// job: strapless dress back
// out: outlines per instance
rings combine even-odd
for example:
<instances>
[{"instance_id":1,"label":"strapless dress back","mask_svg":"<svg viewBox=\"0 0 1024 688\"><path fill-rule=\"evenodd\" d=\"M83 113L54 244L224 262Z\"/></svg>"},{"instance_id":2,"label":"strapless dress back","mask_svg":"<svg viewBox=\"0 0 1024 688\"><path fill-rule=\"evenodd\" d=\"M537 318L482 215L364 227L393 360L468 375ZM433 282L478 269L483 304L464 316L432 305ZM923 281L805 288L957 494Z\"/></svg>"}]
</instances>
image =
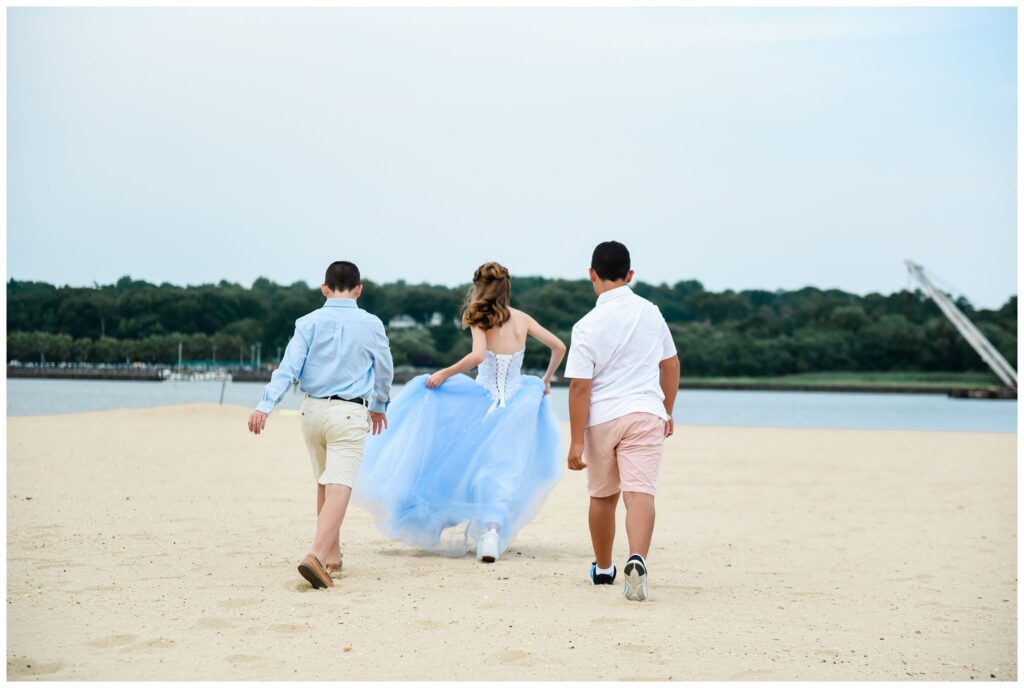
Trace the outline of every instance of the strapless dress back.
<instances>
[{"instance_id":1,"label":"strapless dress back","mask_svg":"<svg viewBox=\"0 0 1024 688\"><path fill-rule=\"evenodd\" d=\"M491 399L499 407L505 407L508 400L514 396L521 386L522 380L521 370L525 352L524 349L512 354L497 354L490 350L486 350L484 360L478 367L476 382L483 387Z\"/></svg>"}]
</instances>

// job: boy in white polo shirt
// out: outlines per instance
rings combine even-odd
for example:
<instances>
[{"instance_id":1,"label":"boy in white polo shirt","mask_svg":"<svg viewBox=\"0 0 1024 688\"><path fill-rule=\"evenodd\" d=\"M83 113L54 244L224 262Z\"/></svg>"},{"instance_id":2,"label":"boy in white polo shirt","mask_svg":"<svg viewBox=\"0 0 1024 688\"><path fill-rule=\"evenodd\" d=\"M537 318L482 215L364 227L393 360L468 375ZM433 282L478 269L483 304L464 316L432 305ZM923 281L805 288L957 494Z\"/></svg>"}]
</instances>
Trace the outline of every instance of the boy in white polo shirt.
<instances>
[{"instance_id":1,"label":"boy in white polo shirt","mask_svg":"<svg viewBox=\"0 0 1024 688\"><path fill-rule=\"evenodd\" d=\"M641 601L648 599L647 561L654 525L654 496L664 439L673 433L672 411L679 384L680 364L668 326L655 305L633 293L628 285L633 277L628 249L618 241L601 242L594 250L589 275L598 296L596 307L574 325L565 376L572 379L569 394L571 437L567 466L572 470L587 469L590 499L589 524L595 556L589 575L592 584L613 584L617 573L612 561L616 507L621 492L627 510L626 529L631 554L624 569L626 599Z\"/></svg>"}]
</instances>

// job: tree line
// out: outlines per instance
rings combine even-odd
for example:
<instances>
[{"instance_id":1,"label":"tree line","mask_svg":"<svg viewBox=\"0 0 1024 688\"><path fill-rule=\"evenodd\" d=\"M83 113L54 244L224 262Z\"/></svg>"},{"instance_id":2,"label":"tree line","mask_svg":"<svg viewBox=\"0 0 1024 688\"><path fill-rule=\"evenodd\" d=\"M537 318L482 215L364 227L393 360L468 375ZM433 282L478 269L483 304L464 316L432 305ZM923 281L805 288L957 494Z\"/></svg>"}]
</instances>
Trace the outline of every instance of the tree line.
<instances>
[{"instance_id":1,"label":"tree line","mask_svg":"<svg viewBox=\"0 0 1024 688\"><path fill-rule=\"evenodd\" d=\"M762 376L831 371L984 371L986 366L929 299L919 291L861 295L809 287L790 291L755 290L710 292L697 280L668 284L635 283L635 292L657 304L668 322L680 354L684 376ZM272 364L293 333L294 320L324 303L318 288L299 282L283 286L261 277L248 287L226 281L196 286L158 285L124 276L114 284L76 287L10 279L7 285L8 361L174 364L181 345L184 360L235 364L251 362L253 346L260 344L263 362ZM447 365L470 350L470 336L457 325L468 284L456 287L399 282L380 284L366 281L359 306L379 316L387 326L396 365L431 367ZM568 343L572 325L595 305L590 281L513 276L513 305L526 311ZM1015 295L997 310L976 309L962 297L956 303L1012 364L1016 366L1016 299ZM547 350L531 340L527 348L526 367L545 368Z\"/></svg>"}]
</instances>

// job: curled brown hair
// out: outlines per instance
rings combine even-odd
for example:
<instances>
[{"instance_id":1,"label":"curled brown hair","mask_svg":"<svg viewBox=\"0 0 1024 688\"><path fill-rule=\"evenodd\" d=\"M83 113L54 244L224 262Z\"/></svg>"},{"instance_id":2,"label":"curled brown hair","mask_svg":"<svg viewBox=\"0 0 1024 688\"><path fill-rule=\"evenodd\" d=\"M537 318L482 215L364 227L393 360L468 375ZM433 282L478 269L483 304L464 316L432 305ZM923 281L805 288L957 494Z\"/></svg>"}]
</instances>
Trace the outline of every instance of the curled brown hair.
<instances>
[{"instance_id":1,"label":"curled brown hair","mask_svg":"<svg viewBox=\"0 0 1024 688\"><path fill-rule=\"evenodd\" d=\"M511 287L509 270L497 262L486 262L475 271L472 284L467 295L462 318L463 327L476 326L486 330L502 326L510 317L509 307Z\"/></svg>"}]
</instances>

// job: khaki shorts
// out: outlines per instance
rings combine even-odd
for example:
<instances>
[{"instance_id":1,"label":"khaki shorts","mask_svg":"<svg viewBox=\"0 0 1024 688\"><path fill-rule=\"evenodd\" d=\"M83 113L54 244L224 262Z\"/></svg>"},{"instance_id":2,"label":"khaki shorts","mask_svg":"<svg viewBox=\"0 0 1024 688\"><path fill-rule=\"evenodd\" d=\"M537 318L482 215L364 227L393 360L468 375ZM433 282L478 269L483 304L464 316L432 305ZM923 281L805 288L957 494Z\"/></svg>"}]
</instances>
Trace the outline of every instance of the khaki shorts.
<instances>
[{"instance_id":1,"label":"khaki shorts","mask_svg":"<svg viewBox=\"0 0 1024 688\"><path fill-rule=\"evenodd\" d=\"M584 440L584 460L587 465L588 493L593 497L608 497L621 491L654 494L659 471L665 434L665 421L653 414L638 412L586 428Z\"/></svg>"},{"instance_id":2,"label":"khaki shorts","mask_svg":"<svg viewBox=\"0 0 1024 688\"><path fill-rule=\"evenodd\" d=\"M350 487L354 485L362 459L365 442L371 426L368 410L360 404L338 400L319 399L307 396L302 403L300 409L302 431L310 456L314 478L320 484L340 484Z\"/></svg>"}]
</instances>

